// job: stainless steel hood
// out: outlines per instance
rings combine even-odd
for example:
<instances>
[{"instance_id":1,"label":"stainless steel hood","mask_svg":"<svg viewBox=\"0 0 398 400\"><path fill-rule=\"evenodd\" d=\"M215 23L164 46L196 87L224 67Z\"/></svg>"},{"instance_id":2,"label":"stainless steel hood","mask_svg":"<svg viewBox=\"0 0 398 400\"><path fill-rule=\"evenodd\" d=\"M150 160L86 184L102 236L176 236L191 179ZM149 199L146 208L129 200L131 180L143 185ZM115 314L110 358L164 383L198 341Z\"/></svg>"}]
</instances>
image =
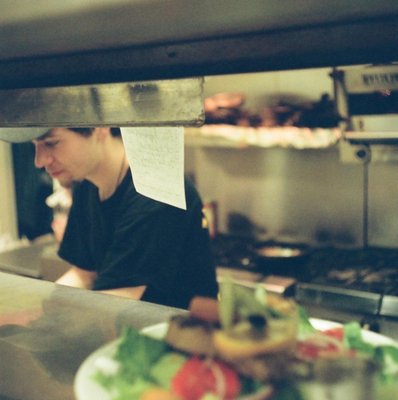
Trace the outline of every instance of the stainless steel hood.
<instances>
[{"instance_id":1,"label":"stainless steel hood","mask_svg":"<svg viewBox=\"0 0 398 400\"><path fill-rule=\"evenodd\" d=\"M63 2L56 0L0 0L0 89L14 88L56 86L165 79L220 74L354 64L386 62L398 59L398 47L395 40L398 36L398 2L394 0L338 0L330 1L308 0L216 0L70 0Z\"/></svg>"}]
</instances>

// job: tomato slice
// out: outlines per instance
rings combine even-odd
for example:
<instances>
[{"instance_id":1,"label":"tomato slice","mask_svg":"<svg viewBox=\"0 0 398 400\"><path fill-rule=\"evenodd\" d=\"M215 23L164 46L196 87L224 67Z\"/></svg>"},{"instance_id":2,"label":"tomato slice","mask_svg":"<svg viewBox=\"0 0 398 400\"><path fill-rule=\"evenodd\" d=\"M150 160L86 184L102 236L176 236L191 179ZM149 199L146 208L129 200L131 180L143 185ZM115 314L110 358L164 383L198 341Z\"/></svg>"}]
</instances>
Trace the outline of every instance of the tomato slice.
<instances>
[{"instance_id":1,"label":"tomato slice","mask_svg":"<svg viewBox=\"0 0 398 400\"><path fill-rule=\"evenodd\" d=\"M304 341L298 342L296 349L296 355L301 359L313 360L314 359L325 356L330 356L334 354L336 355L340 352L338 347L330 343L324 343L314 342L308 340Z\"/></svg>"},{"instance_id":2,"label":"tomato slice","mask_svg":"<svg viewBox=\"0 0 398 400\"><path fill-rule=\"evenodd\" d=\"M316 334L299 341L296 346L296 354L298 358L308 360L313 360L320 357L332 357L344 354L348 351L343 344L344 332L342 327L335 327L337 328L332 328L325 331L318 331Z\"/></svg>"},{"instance_id":3,"label":"tomato slice","mask_svg":"<svg viewBox=\"0 0 398 400\"><path fill-rule=\"evenodd\" d=\"M236 398L241 390L239 378L236 372L226 364L219 361L207 359L202 359L198 357L193 357L185 362L173 379L171 385L173 392L184 400L199 400L205 393L212 393L217 395L224 400L231 400Z\"/></svg>"},{"instance_id":4,"label":"tomato slice","mask_svg":"<svg viewBox=\"0 0 398 400\"><path fill-rule=\"evenodd\" d=\"M344 337L344 330L343 326L340 326L332 328L322 331L325 335L333 337L339 340L339 341L343 341Z\"/></svg>"}]
</instances>

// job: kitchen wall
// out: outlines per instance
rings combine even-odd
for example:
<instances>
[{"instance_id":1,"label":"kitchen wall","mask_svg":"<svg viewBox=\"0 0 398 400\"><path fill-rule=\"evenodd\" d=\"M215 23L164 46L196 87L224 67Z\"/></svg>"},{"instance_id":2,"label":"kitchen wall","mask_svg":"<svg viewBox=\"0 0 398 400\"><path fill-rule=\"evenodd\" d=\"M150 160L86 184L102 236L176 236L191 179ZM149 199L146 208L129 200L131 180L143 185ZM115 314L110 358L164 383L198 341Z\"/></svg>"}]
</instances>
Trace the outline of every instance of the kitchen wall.
<instances>
[{"instance_id":1,"label":"kitchen wall","mask_svg":"<svg viewBox=\"0 0 398 400\"><path fill-rule=\"evenodd\" d=\"M369 167L359 162L342 162L342 154L339 145L327 149L313 150L303 150L276 148L260 148L238 149L234 148L186 147L186 172L194 176L198 188L204 200L214 200L218 202L219 230L225 233L228 229L228 214L240 213L265 230L269 237L283 238L287 237L306 241L316 245L361 246L367 240L370 245L398 247L398 163L393 161L387 162L371 162ZM297 101L317 101L322 93L333 94L332 82L329 77L330 69L307 70L224 76L207 78L205 85L205 97L220 92L242 91L248 94L246 106L251 110L270 104L281 98ZM368 167L368 195L369 205L368 213L364 213L364 179ZM368 235L363 236L367 216L368 218Z\"/></svg>"},{"instance_id":2,"label":"kitchen wall","mask_svg":"<svg viewBox=\"0 0 398 400\"><path fill-rule=\"evenodd\" d=\"M15 195L13 177L12 160L10 148L9 144L4 142L0 142L0 249L7 244L9 240L11 241L17 239L17 227L16 218Z\"/></svg>"}]
</instances>

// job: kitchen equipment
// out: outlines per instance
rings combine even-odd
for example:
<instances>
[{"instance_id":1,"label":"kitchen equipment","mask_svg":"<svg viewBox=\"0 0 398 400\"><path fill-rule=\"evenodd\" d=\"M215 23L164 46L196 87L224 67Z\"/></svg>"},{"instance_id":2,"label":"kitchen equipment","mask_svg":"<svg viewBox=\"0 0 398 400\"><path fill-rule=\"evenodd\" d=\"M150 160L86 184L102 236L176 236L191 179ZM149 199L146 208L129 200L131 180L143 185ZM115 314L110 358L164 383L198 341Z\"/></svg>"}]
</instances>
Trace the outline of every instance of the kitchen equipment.
<instances>
[{"instance_id":1,"label":"kitchen equipment","mask_svg":"<svg viewBox=\"0 0 398 400\"><path fill-rule=\"evenodd\" d=\"M370 65L363 67L351 67L334 71L333 75L335 82L336 96L339 113L348 119L345 135L346 140L353 144L398 144L398 64L392 63L383 65Z\"/></svg>"},{"instance_id":2,"label":"kitchen equipment","mask_svg":"<svg viewBox=\"0 0 398 400\"><path fill-rule=\"evenodd\" d=\"M270 240L268 241L262 241L254 243L253 248L254 260L263 271L268 274L289 275L295 276L300 273L299 270L306 258L310 253L311 250L309 246L305 244L282 242Z\"/></svg>"},{"instance_id":3,"label":"kitchen equipment","mask_svg":"<svg viewBox=\"0 0 398 400\"><path fill-rule=\"evenodd\" d=\"M268 284L275 281L276 277L293 279L288 288L283 294L291 296L311 310L311 315L321 318L337 319L342 322L355 320L372 330L391 336L398 340L398 249L393 249L373 247L361 248L336 248L332 247L316 248L311 248L303 257L299 256L289 266L289 261L284 265L285 260L281 260L283 268L266 268L252 252L256 242L246 238L228 236L220 234L217 239L212 241L217 266L222 267L222 276L228 275L228 271L245 271L244 281L253 283L264 282Z\"/></svg>"},{"instance_id":4,"label":"kitchen equipment","mask_svg":"<svg viewBox=\"0 0 398 400\"><path fill-rule=\"evenodd\" d=\"M266 233L265 229L257 224L253 221L247 216L241 213L237 212L229 212L227 220L227 229L231 237L233 236L245 238L249 240L253 240L260 235Z\"/></svg>"}]
</instances>

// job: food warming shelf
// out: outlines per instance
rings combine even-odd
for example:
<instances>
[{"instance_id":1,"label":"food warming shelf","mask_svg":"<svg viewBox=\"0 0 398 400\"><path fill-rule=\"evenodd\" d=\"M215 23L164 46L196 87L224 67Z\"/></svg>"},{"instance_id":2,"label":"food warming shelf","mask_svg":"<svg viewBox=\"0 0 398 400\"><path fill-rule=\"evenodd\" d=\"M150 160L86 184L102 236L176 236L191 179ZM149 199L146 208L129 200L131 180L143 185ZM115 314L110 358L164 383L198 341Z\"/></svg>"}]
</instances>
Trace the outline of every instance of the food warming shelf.
<instances>
[{"instance_id":1,"label":"food warming shelf","mask_svg":"<svg viewBox=\"0 0 398 400\"><path fill-rule=\"evenodd\" d=\"M235 148L240 149L251 147L257 147L266 148L277 147L299 149L323 149L336 145L342 136L341 130L337 128L330 129L320 128L313 129L309 128L287 127L243 127L231 125L204 125L199 128L185 128L185 145L193 147L197 146L206 147Z\"/></svg>"}]
</instances>

